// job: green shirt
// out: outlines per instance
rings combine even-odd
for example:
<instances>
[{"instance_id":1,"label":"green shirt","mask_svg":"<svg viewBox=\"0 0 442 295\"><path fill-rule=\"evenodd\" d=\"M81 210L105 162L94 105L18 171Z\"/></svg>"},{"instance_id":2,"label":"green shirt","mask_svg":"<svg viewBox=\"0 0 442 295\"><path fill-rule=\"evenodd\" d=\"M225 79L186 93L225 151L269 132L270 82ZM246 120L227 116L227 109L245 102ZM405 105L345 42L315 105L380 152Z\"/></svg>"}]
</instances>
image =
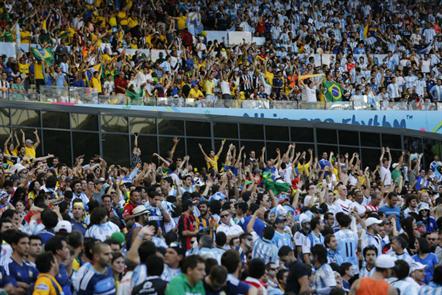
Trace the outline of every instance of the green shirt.
<instances>
[{"instance_id":1,"label":"green shirt","mask_svg":"<svg viewBox=\"0 0 442 295\"><path fill-rule=\"evenodd\" d=\"M205 291L204 286L202 281L200 281L196 284L193 286L191 286L185 274L180 274L172 279L167 286L166 290L165 295L205 295Z\"/></svg>"},{"instance_id":2,"label":"green shirt","mask_svg":"<svg viewBox=\"0 0 442 295\"><path fill-rule=\"evenodd\" d=\"M391 175L394 182L395 183L399 183L400 181L401 172L400 170L395 168L392 172Z\"/></svg>"}]
</instances>

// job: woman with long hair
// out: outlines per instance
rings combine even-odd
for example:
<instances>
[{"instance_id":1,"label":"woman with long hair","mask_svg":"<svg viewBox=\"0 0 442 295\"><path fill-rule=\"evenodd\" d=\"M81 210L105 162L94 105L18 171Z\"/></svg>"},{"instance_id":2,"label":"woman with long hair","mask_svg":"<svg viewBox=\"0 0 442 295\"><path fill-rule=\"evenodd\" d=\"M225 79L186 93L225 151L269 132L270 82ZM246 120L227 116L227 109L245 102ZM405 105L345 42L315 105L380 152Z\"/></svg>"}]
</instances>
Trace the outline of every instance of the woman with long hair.
<instances>
[{"instance_id":1,"label":"woman with long hair","mask_svg":"<svg viewBox=\"0 0 442 295\"><path fill-rule=\"evenodd\" d=\"M431 250L430 246L428 242L425 238L418 238L415 245L417 252L417 254L413 256L412 257L414 261L419 262L426 266L424 271L425 275L424 281L426 285L430 282L433 276L434 268L438 263L438 259L436 255L435 254L431 252Z\"/></svg>"},{"instance_id":2,"label":"woman with long hair","mask_svg":"<svg viewBox=\"0 0 442 295\"><path fill-rule=\"evenodd\" d=\"M112 258L111 263L115 281L116 285L117 290L119 286L122 278L125 271L126 266L125 264L125 260L121 252L113 252L112 254Z\"/></svg>"}]
</instances>

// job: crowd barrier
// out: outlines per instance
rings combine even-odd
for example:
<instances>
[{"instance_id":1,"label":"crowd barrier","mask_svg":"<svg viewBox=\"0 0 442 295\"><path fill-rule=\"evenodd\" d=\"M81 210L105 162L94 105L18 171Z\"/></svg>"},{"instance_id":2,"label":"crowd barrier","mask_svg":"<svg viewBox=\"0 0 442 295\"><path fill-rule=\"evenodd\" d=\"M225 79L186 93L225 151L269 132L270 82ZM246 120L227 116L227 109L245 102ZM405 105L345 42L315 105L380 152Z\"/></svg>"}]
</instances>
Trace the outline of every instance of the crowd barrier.
<instances>
[{"instance_id":1,"label":"crowd barrier","mask_svg":"<svg viewBox=\"0 0 442 295\"><path fill-rule=\"evenodd\" d=\"M164 97L158 98L146 97L138 99L132 99L123 94L109 96L99 95L93 88L41 86L38 94L33 87L28 91L15 91L11 90L5 91L0 91L0 99L15 101L25 101L51 103L84 104L123 105L157 106L180 107L225 108L262 109L309 109L313 110L317 109L336 110L420 110L431 111L442 110L442 102L433 102L429 101L417 102L413 101L409 102L405 101L400 102L378 103L371 104L361 101L313 102L314 103L292 100L248 100L226 99L217 98L196 100L196 99L176 97Z\"/></svg>"}]
</instances>

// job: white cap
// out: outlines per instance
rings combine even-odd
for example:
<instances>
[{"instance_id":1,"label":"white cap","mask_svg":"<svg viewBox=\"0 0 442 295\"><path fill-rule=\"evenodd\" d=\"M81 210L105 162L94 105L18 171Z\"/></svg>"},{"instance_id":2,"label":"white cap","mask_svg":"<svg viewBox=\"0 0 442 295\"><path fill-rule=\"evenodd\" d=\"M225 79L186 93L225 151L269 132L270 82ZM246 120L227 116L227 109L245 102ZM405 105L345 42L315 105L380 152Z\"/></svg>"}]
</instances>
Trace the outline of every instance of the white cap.
<instances>
[{"instance_id":1,"label":"white cap","mask_svg":"<svg viewBox=\"0 0 442 295\"><path fill-rule=\"evenodd\" d=\"M410 269L410 273L411 273L418 270L424 270L426 266L423 264L419 262L415 261L411 264Z\"/></svg>"},{"instance_id":2,"label":"white cap","mask_svg":"<svg viewBox=\"0 0 442 295\"><path fill-rule=\"evenodd\" d=\"M310 222L311 220L310 216L304 213L302 213L299 217L299 221L302 225L302 223Z\"/></svg>"},{"instance_id":3,"label":"white cap","mask_svg":"<svg viewBox=\"0 0 442 295\"><path fill-rule=\"evenodd\" d=\"M395 265L395 258L389 255L383 254L379 256L378 256L375 263L375 266L379 268L388 269L393 268Z\"/></svg>"},{"instance_id":4,"label":"white cap","mask_svg":"<svg viewBox=\"0 0 442 295\"><path fill-rule=\"evenodd\" d=\"M54 232L57 232L55 233L62 231L62 230L68 233L71 233L72 231L72 227L71 223L65 220L62 220L58 222L56 227L54 228Z\"/></svg>"},{"instance_id":5,"label":"white cap","mask_svg":"<svg viewBox=\"0 0 442 295\"><path fill-rule=\"evenodd\" d=\"M365 224L367 228L374 224L381 224L383 221L373 217L369 217L365 222Z\"/></svg>"},{"instance_id":6,"label":"white cap","mask_svg":"<svg viewBox=\"0 0 442 295\"><path fill-rule=\"evenodd\" d=\"M430 208L429 204L425 202L422 202L419 204L418 211L425 210L430 210Z\"/></svg>"}]
</instances>

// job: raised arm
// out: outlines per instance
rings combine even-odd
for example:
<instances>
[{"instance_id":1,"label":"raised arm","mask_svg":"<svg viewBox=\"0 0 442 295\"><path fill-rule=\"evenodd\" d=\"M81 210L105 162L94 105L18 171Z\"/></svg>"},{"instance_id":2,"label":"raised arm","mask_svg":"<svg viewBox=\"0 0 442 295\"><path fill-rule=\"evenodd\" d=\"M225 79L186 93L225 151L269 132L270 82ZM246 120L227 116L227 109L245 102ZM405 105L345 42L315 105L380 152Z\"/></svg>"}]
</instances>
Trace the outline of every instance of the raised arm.
<instances>
[{"instance_id":1,"label":"raised arm","mask_svg":"<svg viewBox=\"0 0 442 295\"><path fill-rule=\"evenodd\" d=\"M20 131L22 135L22 144L25 145L26 139L24 131L21 129L20 130Z\"/></svg>"},{"instance_id":2,"label":"raised arm","mask_svg":"<svg viewBox=\"0 0 442 295\"><path fill-rule=\"evenodd\" d=\"M10 133L8 137L4 143L4 151L7 151L8 149L9 144L12 138L12 133Z\"/></svg>"},{"instance_id":3,"label":"raised arm","mask_svg":"<svg viewBox=\"0 0 442 295\"><path fill-rule=\"evenodd\" d=\"M216 155L216 156L218 159L221 154L224 147L224 145L226 141L226 139L223 139L221 145L221 146L217 154Z\"/></svg>"},{"instance_id":4,"label":"raised arm","mask_svg":"<svg viewBox=\"0 0 442 295\"><path fill-rule=\"evenodd\" d=\"M170 165L170 162L165 159L158 154L157 153L153 153L153 156L157 157L159 160L167 164L168 165Z\"/></svg>"},{"instance_id":5,"label":"raised arm","mask_svg":"<svg viewBox=\"0 0 442 295\"><path fill-rule=\"evenodd\" d=\"M380 165L384 164L383 163L383 161L385 154L385 149L386 148L382 147L382 151L379 161Z\"/></svg>"},{"instance_id":6,"label":"raised arm","mask_svg":"<svg viewBox=\"0 0 442 295\"><path fill-rule=\"evenodd\" d=\"M169 153L170 155L170 160L172 161L173 158L178 144L180 140L179 138L175 137L173 139L173 145Z\"/></svg>"},{"instance_id":7,"label":"raised arm","mask_svg":"<svg viewBox=\"0 0 442 295\"><path fill-rule=\"evenodd\" d=\"M205 159L206 160L210 159L209 158L207 154L205 152L201 144L199 143L198 145L200 149L200 150L203 155Z\"/></svg>"},{"instance_id":8,"label":"raised arm","mask_svg":"<svg viewBox=\"0 0 442 295\"><path fill-rule=\"evenodd\" d=\"M40 142L40 138L38 134L38 130L36 128L33 133L35 135L35 139L34 148L35 149L39 146Z\"/></svg>"}]
</instances>

